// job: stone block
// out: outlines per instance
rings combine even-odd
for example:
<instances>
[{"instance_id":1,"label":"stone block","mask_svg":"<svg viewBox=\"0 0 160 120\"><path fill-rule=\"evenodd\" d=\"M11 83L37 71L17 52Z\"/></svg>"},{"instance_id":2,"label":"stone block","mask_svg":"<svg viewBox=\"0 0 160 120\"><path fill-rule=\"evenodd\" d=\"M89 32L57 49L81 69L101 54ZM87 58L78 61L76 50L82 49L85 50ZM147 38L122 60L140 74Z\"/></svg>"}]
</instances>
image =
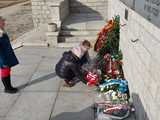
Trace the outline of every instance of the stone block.
<instances>
[{"instance_id":1,"label":"stone block","mask_svg":"<svg viewBox=\"0 0 160 120\"><path fill-rule=\"evenodd\" d=\"M34 2L40 2L42 0L31 0Z\"/></svg>"},{"instance_id":2,"label":"stone block","mask_svg":"<svg viewBox=\"0 0 160 120\"><path fill-rule=\"evenodd\" d=\"M47 38L46 38L49 45L49 46L56 47L58 42L58 36L59 32L47 32L46 35Z\"/></svg>"},{"instance_id":3,"label":"stone block","mask_svg":"<svg viewBox=\"0 0 160 120\"><path fill-rule=\"evenodd\" d=\"M39 4L36 2L31 2L32 6L35 6Z\"/></svg>"},{"instance_id":4,"label":"stone block","mask_svg":"<svg viewBox=\"0 0 160 120\"><path fill-rule=\"evenodd\" d=\"M145 48L149 51L150 54L154 54L155 50L158 48L159 49L157 45L158 43L158 42L153 35L149 34L151 33L149 32L145 29L142 27L140 29L140 40L143 44Z\"/></svg>"},{"instance_id":5,"label":"stone block","mask_svg":"<svg viewBox=\"0 0 160 120\"><path fill-rule=\"evenodd\" d=\"M34 9L41 10L42 9L41 6L35 6Z\"/></svg>"},{"instance_id":6,"label":"stone block","mask_svg":"<svg viewBox=\"0 0 160 120\"><path fill-rule=\"evenodd\" d=\"M44 6L45 4L45 2L40 2L39 5Z\"/></svg>"},{"instance_id":7,"label":"stone block","mask_svg":"<svg viewBox=\"0 0 160 120\"><path fill-rule=\"evenodd\" d=\"M46 6L42 6L43 11L44 10L47 10L49 8Z\"/></svg>"},{"instance_id":8,"label":"stone block","mask_svg":"<svg viewBox=\"0 0 160 120\"><path fill-rule=\"evenodd\" d=\"M138 43L134 43L136 44L132 44L134 45L134 49L138 55L139 56L138 60L139 58L142 62L143 67L147 68L145 69L148 70L150 69L150 62L151 58L152 58L150 53L148 52L147 48L142 45L144 44Z\"/></svg>"},{"instance_id":9,"label":"stone block","mask_svg":"<svg viewBox=\"0 0 160 120\"><path fill-rule=\"evenodd\" d=\"M157 40L157 44L153 46L154 48L152 53L153 57L153 61L155 59L157 62L157 64L160 64L160 58L159 60L160 54L159 53L160 49L160 45L158 41Z\"/></svg>"}]
</instances>

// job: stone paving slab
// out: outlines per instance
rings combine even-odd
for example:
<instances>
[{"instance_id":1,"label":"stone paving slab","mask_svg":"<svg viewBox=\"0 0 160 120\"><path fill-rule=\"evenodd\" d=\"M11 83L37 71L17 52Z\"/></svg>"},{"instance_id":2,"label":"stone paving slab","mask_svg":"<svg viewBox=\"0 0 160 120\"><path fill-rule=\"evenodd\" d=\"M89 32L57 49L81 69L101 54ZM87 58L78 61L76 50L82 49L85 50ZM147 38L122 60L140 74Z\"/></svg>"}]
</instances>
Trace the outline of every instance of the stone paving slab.
<instances>
[{"instance_id":1,"label":"stone paving slab","mask_svg":"<svg viewBox=\"0 0 160 120\"><path fill-rule=\"evenodd\" d=\"M14 104L18 98L19 94L20 93L13 95L6 94L4 93L0 93L0 117L5 117L6 113L7 114L11 107L13 107Z\"/></svg>"},{"instance_id":2,"label":"stone paving slab","mask_svg":"<svg viewBox=\"0 0 160 120\"><path fill-rule=\"evenodd\" d=\"M12 75L12 81L13 85L21 88L19 93L14 95L10 95L3 93L3 86L1 81L0 86L0 120L58 120L94 120L95 118L93 108L92 109L95 99L95 94L96 96L95 88L91 88L80 82L75 85L74 87L70 88L63 87L63 80L56 76L54 69L55 65L62 55L62 53L68 49L51 48L41 47L23 47L15 51L19 59L21 64L13 68ZM92 56L96 55L92 50L91 55ZM130 118L127 120L135 120Z\"/></svg>"},{"instance_id":3,"label":"stone paving slab","mask_svg":"<svg viewBox=\"0 0 160 120\"><path fill-rule=\"evenodd\" d=\"M0 117L0 120L5 120L5 117Z\"/></svg>"},{"instance_id":4,"label":"stone paving slab","mask_svg":"<svg viewBox=\"0 0 160 120\"><path fill-rule=\"evenodd\" d=\"M49 58L47 57L42 60L38 68L38 71L42 72L40 71L48 72L46 71L50 72L54 72L55 70L55 66L59 60L61 55L57 55L59 59L53 58Z\"/></svg>"},{"instance_id":5,"label":"stone paving slab","mask_svg":"<svg viewBox=\"0 0 160 120\"><path fill-rule=\"evenodd\" d=\"M93 103L93 99L90 97L86 96L82 93L74 93L70 92L66 93L67 92L61 92L58 97L58 101L56 102L54 111L53 111L51 120L94 120L94 113L92 107L91 107Z\"/></svg>"},{"instance_id":6,"label":"stone paving slab","mask_svg":"<svg viewBox=\"0 0 160 120\"><path fill-rule=\"evenodd\" d=\"M65 50L69 50L66 48L63 49L59 48L54 48L40 47L35 47L35 49L32 48L34 47L30 47L29 46L21 48L17 51L15 52L21 55L23 54L24 56L24 54L27 55L34 55L38 57L39 56L43 57L41 56L43 56L51 58L55 57L58 58L63 55L62 54Z\"/></svg>"},{"instance_id":7,"label":"stone paving slab","mask_svg":"<svg viewBox=\"0 0 160 120\"><path fill-rule=\"evenodd\" d=\"M32 13L31 4L29 0L0 0L0 8L2 7L9 6L9 7L4 8L0 9L0 14L2 16L6 19L6 30L9 35L12 41L13 39L15 43L16 42L15 39L21 36L25 33L33 29L34 28L32 18ZM10 2L9 4L7 3ZM17 4L18 3L20 4Z\"/></svg>"},{"instance_id":8,"label":"stone paving slab","mask_svg":"<svg viewBox=\"0 0 160 120\"><path fill-rule=\"evenodd\" d=\"M61 86L60 91L67 92L83 92L85 94L92 93L97 89L94 87L87 87L84 83L80 82L78 83L74 86L70 88L65 87L64 88L62 83Z\"/></svg>"},{"instance_id":9,"label":"stone paving slab","mask_svg":"<svg viewBox=\"0 0 160 120\"><path fill-rule=\"evenodd\" d=\"M14 75L12 76L11 77L12 81L11 81L13 86L18 87L22 86L24 84L28 84L30 80L30 77L28 76L18 76Z\"/></svg>"},{"instance_id":10,"label":"stone paving slab","mask_svg":"<svg viewBox=\"0 0 160 120\"><path fill-rule=\"evenodd\" d=\"M55 72L51 72L51 73L46 72L42 71L44 72L36 72L33 76L31 80L24 90L24 92L58 92L58 89L60 85L61 81L62 80L58 78L60 77L57 77Z\"/></svg>"},{"instance_id":11,"label":"stone paving slab","mask_svg":"<svg viewBox=\"0 0 160 120\"><path fill-rule=\"evenodd\" d=\"M28 76L32 75L37 65L35 64L33 65L19 65L13 68L12 71L12 75L26 76Z\"/></svg>"},{"instance_id":12,"label":"stone paving slab","mask_svg":"<svg viewBox=\"0 0 160 120\"><path fill-rule=\"evenodd\" d=\"M20 65L33 65L39 63L41 59L41 56L37 56L33 55L29 54L31 55L23 54L17 54L18 59L20 63Z\"/></svg>"},{"instance_id":13,"label":"stone paving slab","mask_svg":"<svg viewBox=\"0 0 160 120\"><path fill-rule=\"evenodd\" d=\"M9 6L19 3L24 2L29 0L0 0L0 8L8 7Z\"/></svg>"},{"instance_id":14,"label":"stone paving slab","mask_svg":"<svg viewBox=\"0 0 160 120\"><path fill-rule=\"evenodd\" d=\"M25 93L21 95L19 99L16 103L11 109L9 113L6 118L6 120L49 120L50 112L52 108L53 103L56 97L56 93L50 92L52 93L34 92L36 93L33 92L29 93Z\"/></svg>"}]
</instances>

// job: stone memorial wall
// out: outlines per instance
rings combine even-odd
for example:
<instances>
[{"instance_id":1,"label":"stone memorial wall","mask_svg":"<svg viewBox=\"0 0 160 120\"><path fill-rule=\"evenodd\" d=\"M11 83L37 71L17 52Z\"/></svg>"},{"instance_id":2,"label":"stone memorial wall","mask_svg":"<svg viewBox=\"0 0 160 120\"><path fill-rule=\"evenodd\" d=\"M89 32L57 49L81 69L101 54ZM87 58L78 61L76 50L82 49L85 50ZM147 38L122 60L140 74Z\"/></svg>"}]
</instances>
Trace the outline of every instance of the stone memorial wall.
<instances>
[{"instance_id":1,"label":"stone memorial wall","mask_svg":"<svg viewBox=\"0 0 160 120\"><path fill-rule=\"evenodd\" d=\"M144 17L152 23L158 27L160 27L160 0L121 0L121 1L131 8L133 9L142 16Z\"/></svg>"}]
</instances>

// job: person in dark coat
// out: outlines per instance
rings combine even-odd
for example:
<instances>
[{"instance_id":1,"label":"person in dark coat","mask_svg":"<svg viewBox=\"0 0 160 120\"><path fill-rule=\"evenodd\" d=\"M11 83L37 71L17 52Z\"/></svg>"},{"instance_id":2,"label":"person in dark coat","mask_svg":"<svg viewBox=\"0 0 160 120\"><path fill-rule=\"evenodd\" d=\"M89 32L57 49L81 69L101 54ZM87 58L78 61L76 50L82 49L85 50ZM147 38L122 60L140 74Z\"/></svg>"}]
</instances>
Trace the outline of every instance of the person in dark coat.
<instances>
[{"instance_id":1,"label":"person in dark coat","mask_svg":"<svg viewBox=\"0 0 160 120\"><path fill-rule=\"evenodd\" d=\"M17 93L19 89L12 87L11 83L11 79L10 75L11 71L11 68L16 65L19 64L19 63L15 55L10 42L9 38L7 34L4 30L5 25L5 21L0 15L0 73L1 79L5 88L4 91L4 92L9 93Z\"/></svg>"},{"instance_id":2,"label":"person in dark coat","mask_svg":"<svg viewBox=\"0 0 160 120\"><path fill-rule=\"evenodd\" d=\"M90 56L89 58L88 50L90 49L91 45L89 41L88 40L84 40L79 46L75 47L68 51L66 51L64 52L62 57L56 65L55 69L56 73L59 77L63 78L65 82L65 86L70 87L72 87L75 83L76 79L81 80L84 78L82 78L84 73L86 72L82 70L82 65L90 61Z\"/></svg>"}]
</instances>

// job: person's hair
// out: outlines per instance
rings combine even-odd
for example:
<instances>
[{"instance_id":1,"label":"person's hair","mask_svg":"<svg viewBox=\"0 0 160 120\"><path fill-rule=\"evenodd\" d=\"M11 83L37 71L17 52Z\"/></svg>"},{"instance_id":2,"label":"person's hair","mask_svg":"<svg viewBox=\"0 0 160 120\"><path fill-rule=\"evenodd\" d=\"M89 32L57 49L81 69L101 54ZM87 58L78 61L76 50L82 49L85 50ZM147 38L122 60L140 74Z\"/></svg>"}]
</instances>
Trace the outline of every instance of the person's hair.
<instances>
[{"instance_id":1,"label":"person's hair","mask_svg":"<svg viewBox=\"0 0 160 120\"><path fill-rule=\"evenodd\" d=\"M84 40L82 43L83 46L87 46L91 48L91 44L88 40Z\"/></svg>"}]
</instances>

